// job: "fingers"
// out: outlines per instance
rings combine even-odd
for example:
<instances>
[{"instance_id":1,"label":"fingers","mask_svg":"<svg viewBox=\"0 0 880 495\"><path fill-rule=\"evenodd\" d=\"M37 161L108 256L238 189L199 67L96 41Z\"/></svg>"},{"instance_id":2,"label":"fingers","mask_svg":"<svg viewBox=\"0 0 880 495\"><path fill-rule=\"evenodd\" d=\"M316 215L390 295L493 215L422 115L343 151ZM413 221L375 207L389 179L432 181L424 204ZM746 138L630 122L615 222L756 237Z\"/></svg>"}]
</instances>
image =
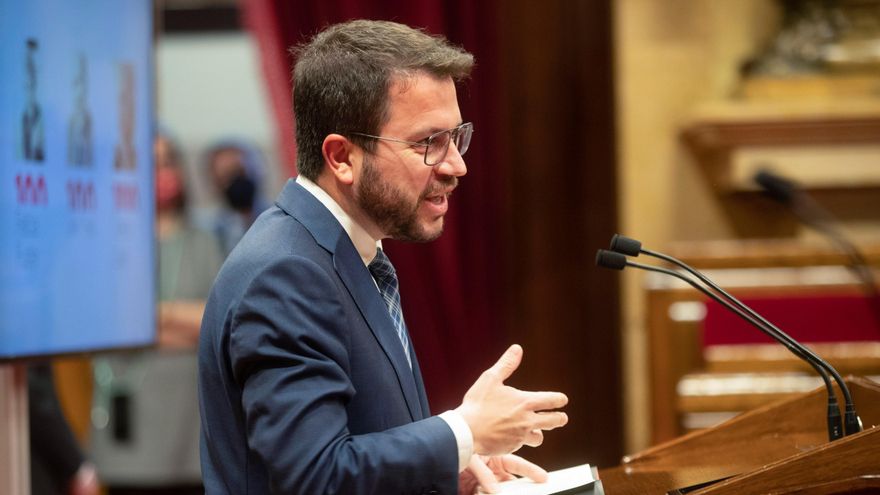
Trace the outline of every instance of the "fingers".
<instances>
[{"instance_id":1,"label":"fingers","mask_svg":"<svg viewBox=\"0 0 880 495\"><path fill-rule=\"evenodd\" d=\"M484 462L478 455L472 455L468 467L468 468L474 476L484 492L489 493L495 493L499 490L495 475L489 467Z\"/></svg>"},{"instance_id":2,"label":"fingers","mask_svg":"<svg viewBox=\"0 0 880 495\"><path fill-rule=\"evenodd\" d=\"M539 412L535 414L533 424L534 428L526 436L523 442L524 444L532 447L536 447L542 444L543 440L543 430L550 430L564 426L569 419L565 413L555 412Z\"/></svg>"},{"instance_id":3,"label":"fingers","mask_svg":"<svg viewBox=\"0 0 880 495\"><path fill-rule=\"evenodd\" d=\"M470 460L467 471L475 478L481 489L480 493L497 493L500 489L499 480L515 479L516 476L522 476L539 483L547 482L549 474L539 466L515 455L509 454L501 456L483 458L475 455Z\"/></svg>"},{"instance_id":4,"label":"fingers","mask_svg":"<svg viewBox=\"0 0 880 495\"><path fill-rule=\"evenodd\" d=\"M523 444L531 447L536 447L540 446L543 442L543 432L539 429L535 429L527 433L524 439Z\"/></svg>"},{"instance_id":5,"label":"fingers","mask_svg":"<svg viewBox=\"0 0 880 495\"><path fill-rule=\"evenodd\" d=\"M568 402L568 398L565 394L558 392L526 392L529 396L529 409L536 411L543 411L557 409L564 407Z\"/></svg>"},{"instance_id":6,"label":"fingers","mask_svg":"<svg viewBox=\"0 0 880 495\"><path fill-rule=\"evenodd\" d=\"M564 426L568 420L566 413L555 412L541 412L535 413L533 423L534 428L528 433L523 441L523 444L532 447L540 446L543 442L543 430L550 430Z\"/></svg>"},{"instance_id":7,"label":"fingers","mask_svg":"<svg viewBox=\"0 0 880 495\"><path fill-rule=\"evenodd\" d=\"M523 353L522 347L517 344L514 344L508 348L500 358L488 371L495 374L502 382L511 376L512 374L518 367L521 362Z\"/></svg>"},{"instance_id":8,"label":"fingers","mask_svg":"<svg viewBox=\"0 0 880 495\"><path fill-rule=\"evenodd\" d=\"M516 455L510 454L502 457L504 471L519 476L523 476L540 483L547 481L548 477L548 473L539 466L524 459Z\"/></svg>"},{"instance_id":9,"label":"fingers","mask_svg":"<svg viewBox=\"0 0 880 495\"><path fill-rule=\"evenodd\" d=\"M538 429L545 430L550 430L564 426L569 421L566 413L555 411L550 412L538 412L535 416L534 426Z\"/></svg>"}]
</instances>

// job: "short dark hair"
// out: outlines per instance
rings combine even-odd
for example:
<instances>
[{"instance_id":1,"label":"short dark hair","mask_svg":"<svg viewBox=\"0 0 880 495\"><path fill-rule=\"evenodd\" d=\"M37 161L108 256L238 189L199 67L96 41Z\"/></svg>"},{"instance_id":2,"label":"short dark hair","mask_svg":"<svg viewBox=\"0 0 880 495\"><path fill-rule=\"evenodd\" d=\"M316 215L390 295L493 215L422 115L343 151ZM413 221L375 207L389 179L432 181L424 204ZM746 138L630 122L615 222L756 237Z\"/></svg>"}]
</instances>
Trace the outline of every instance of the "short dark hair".
<instances>
[{"instance_id":1,"label":"short dark hair","mask_svg":"<svg viewBox=\"0 0 880 495\"><path fill-rule=\"evenodd\" d=\"M386 21L355 20L330 26L319 33L308 42L291 50L297 59L293 73L294 81L293 93L298 151L297 156L297 169L307 179L316 180L323 168L322 144L327 134L338 133L345 135L369 151L375 146L374 141L347 134L354 132L377 134L387 120L388 92L394 78L412 76L422 71L440 78L450 77L456 81L467 78L474 64L473 56L461 48L450 44L444 37L434 35L397 23Z\"/></svg>"}]
</instances>

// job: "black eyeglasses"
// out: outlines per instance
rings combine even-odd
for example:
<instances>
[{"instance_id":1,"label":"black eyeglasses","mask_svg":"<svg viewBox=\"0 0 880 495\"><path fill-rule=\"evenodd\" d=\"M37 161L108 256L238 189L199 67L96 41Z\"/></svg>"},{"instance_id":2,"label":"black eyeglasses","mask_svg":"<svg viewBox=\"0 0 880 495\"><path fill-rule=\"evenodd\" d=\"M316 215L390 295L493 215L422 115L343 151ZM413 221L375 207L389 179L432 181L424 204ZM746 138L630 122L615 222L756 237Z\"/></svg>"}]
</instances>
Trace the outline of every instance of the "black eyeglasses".
<instances>
[{"instance_id":1,"label":"black eyeglasses","mask_svg":"<svg viewBox=\"0 0 880 495\"><path fill-rule=\"evenodd\" d=\"M407 144L411 146L425 147L424 163L429 166L433 166L441 162L447 154L450 142L454 142L460 155L464 155L469 146L473 132L473 124L468 122L451 129L437 132L420 141L416 142L355 132L349 134L375 139Z\"/></svg>"}]
</instances>

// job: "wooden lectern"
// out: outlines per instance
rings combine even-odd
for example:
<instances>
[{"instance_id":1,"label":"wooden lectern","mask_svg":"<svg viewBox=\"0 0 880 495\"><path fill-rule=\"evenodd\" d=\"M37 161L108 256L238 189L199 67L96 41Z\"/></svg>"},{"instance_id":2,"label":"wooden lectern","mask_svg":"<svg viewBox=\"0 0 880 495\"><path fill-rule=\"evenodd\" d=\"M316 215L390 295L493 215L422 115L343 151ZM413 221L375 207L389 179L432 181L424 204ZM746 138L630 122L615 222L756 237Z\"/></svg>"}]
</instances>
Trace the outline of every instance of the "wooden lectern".
<instances>
[{"instance_id":1,"label":"wooden lectern","mask_svg":"<svg viewBox=\"0 0 880 495\"><path fill-rule=\"evenodd\" d=\"M880 384L863 378L848 377L846 380L865 431L833 442L828 441L825 413L827 406L827 396L825 387L750 411L713 428L692 433L624 458L622 464L614 468L598 470L602 490L607 495L630 494L662 494L678 489L690 494L805 494L880 493Z\"/></svg>"}]
</instances>

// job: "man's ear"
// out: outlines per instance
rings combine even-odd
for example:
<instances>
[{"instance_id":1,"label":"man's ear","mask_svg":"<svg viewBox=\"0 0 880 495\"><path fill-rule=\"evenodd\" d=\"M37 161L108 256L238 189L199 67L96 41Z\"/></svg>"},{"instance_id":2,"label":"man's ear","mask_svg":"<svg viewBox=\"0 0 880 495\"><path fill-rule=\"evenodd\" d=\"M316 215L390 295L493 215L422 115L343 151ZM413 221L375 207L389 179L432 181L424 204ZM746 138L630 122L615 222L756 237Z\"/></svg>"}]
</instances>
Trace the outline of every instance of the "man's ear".
<instances>
[{"instance_id":1,"label":"man's ear","mask_svg":"<svg viewBox=\"0 0 880 495\"><path fill-rule=\"evenodd\" d=\"M356 146L347 138L339 134L330 134L325 137L322 146L322 152L325 163L337 181L343 184L351 185L354 179L353 165L352 160L357 160L358 150Z\"/></svg>"}]
</instances>

